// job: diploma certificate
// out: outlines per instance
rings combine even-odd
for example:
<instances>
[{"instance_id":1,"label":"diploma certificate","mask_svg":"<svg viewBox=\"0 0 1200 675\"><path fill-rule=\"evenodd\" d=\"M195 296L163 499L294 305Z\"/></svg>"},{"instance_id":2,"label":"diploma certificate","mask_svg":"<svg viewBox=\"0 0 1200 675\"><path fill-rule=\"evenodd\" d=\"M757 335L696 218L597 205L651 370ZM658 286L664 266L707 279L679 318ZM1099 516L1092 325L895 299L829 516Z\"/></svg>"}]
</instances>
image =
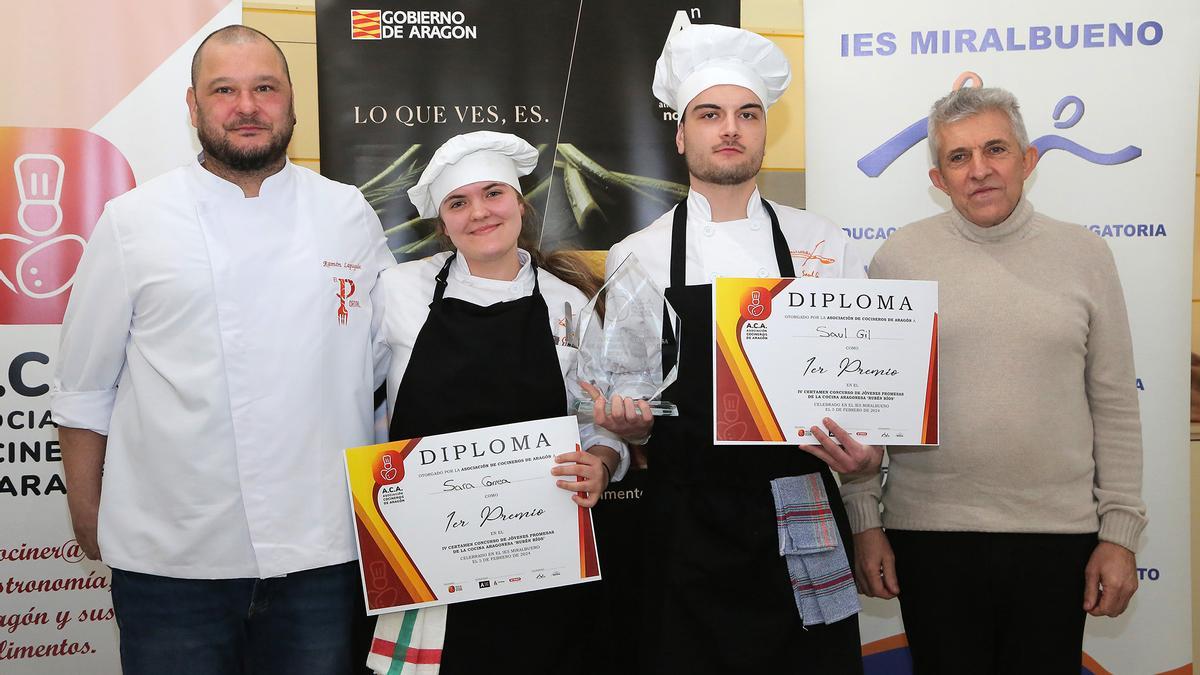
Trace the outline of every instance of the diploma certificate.
<instances>
[{"instance_id":1,"label":"diploma certificate","mask_svg":"<svg viewBox=\"0 0 1200 675\"><path fill-rule=\"evenodd\" d=\"M782 444L815 443L809 429L829 417L865 444L922 445L938 443L937 348L937 283L928 281L845 279L770 279L716 278L714 285L714 441L718 444Z\"/></svg>"},{"instance_id":2,"label":"diploma certificate","mask_svg":"<svg viewBox=\"0 0 1200 675\"><path fill-rule=\"evenodd\" d=\"M572 415L348 449L345 455L368 614L481 599L596 580L600 577L590 510L578 507L550 472L554 456L579 449L578 422Z\"/></svg>"}]
</instances>

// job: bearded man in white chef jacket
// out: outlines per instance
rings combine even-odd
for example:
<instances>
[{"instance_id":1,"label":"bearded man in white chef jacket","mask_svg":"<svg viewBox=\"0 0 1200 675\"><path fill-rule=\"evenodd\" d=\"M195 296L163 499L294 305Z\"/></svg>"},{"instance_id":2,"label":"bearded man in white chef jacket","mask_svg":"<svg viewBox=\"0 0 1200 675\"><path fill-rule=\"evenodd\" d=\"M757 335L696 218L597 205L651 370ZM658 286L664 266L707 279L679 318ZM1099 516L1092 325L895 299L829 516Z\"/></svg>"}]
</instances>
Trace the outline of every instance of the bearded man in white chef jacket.
<instances>
[{"instance_id":1,"label":"bearded man in white chef jacket","mask_svg":"<svg viewBox=\"0 0 1200 675\"><path fill-rule=\"evenodd\" d=\"M284 55L268 37L244 26L228 26L210 35L196 52L186 99L203 151L198 158L109 202L83 255L65 319L53 397L53 418L59 426L70 510L77 539L88 556L113 567L112 589L125 675L144 673L342 673L360 660L350 634L361 593L341 450L373 441L372 394L388 365L371 352L380 317L373 315L372 295L379 272L393 262L376 215L358 191L291 164L285 154L295 122L292 86Z\"/></svg>"}]
</instances>

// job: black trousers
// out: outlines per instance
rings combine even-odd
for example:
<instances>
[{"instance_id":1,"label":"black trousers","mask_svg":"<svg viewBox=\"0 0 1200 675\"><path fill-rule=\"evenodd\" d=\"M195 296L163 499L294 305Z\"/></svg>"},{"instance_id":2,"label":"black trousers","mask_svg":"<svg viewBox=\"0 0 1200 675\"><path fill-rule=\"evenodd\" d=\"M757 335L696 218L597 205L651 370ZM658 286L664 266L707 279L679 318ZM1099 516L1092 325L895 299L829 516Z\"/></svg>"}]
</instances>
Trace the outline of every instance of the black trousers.
<instances>
[{"instance_id":1,"label":"black trousers","mask_svg":"<svg viewBox=\"0 0 1200 675\"><path fill-rule=\"evenodd\" d=\"M945 673L1078 675L1081 669L1083 632L1086 614L1083 610L1084 570L1097 541L1096 534L1035 534L888 530L887 535L896 557L902 615L916 675L933 675Z\"/></svg>"}]
</instances>

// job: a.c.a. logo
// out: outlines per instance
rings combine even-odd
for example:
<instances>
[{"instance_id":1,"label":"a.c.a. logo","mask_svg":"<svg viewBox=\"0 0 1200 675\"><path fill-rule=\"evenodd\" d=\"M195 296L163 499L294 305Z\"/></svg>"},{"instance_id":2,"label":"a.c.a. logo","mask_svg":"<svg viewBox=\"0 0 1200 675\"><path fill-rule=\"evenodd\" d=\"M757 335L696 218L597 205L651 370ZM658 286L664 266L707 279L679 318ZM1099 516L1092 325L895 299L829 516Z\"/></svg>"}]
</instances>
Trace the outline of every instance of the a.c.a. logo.
<instances>
[{"instance_id":1,"label":"a.c.a. logo","mask_svg":"<svg viewBox=\"0 0 1200 675\"><path fill-rule=\"evenodd\" d=\"M740 314L745 321L761 321L767 319L771 313L771 293L769 289L762 287L751 287L744 292L740 300Z\"/></svg>"},{"instance_id":2,"label":"a.c.a. logo","mask_svg":"<svg viewBox=\"0 0 1200 675\"><path fill-rule=\"evenodd\" d=\"M106 202L135 187L132 169L121 153L109 141L82 129L0 127L0 214L0 282L0 325L61 324L80 258Z\"/></svg>"},{"instance_id":3,"label":"a.c.a. logo","mask_svg":"<svg viewBox=\"0 0 1200 675\"><path fill-rule=\"evenodd\" d=\"M399 482L404 476L403 456L399 453L394 451L387 451L377 457L373 465L373 475L377 485L388 485Z\"/></svg>"}]
</instances>

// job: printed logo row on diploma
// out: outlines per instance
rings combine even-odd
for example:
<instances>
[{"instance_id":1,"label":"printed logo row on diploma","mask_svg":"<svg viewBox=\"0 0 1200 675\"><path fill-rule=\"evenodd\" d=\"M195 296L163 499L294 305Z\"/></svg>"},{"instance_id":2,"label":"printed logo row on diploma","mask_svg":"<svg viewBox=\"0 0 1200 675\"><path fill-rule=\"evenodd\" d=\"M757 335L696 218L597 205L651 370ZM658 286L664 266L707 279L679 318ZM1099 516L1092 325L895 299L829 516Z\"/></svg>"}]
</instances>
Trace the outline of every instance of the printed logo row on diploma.
<instances>
[{"instance_id":1,"label":"printed logo row on diploma","mask_svg":"<svg viewBox=\"0 0 1200 675\"><path fill-rule=\"evenodd\" d=\"M714 284L714 441L718 444L780 444L815 443L808 430L830 417L864 444L931 445L938 444L938 344L937 283L930 281L848 279L717 278Z\"/></svg>"},{"instance_id":2,"label":"printed logo row on diploma","mask_svg":"<svg viewBox=\"0 0 1200 675\"><path fill-rule=\"evenodd\" d=\"M368 615L481 599L598 580L600 573L590 511L576 505L550 472L555 456L579 449L578 420L572 415L347 449L345 456Z\"/></svg>"}]
</instances>

